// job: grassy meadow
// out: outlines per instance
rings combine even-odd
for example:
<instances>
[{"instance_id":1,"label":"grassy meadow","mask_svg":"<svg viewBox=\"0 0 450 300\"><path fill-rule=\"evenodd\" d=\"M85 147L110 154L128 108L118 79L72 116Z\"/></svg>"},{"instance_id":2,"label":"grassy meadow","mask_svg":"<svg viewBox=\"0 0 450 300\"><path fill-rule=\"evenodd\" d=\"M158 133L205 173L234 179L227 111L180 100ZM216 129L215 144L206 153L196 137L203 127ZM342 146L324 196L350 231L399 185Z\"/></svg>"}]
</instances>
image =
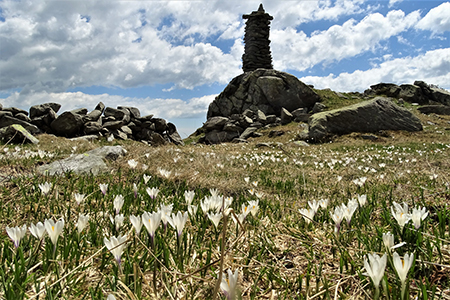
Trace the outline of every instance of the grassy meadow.
<instances>
[{"instance_id":1,"label":"grassy meadow","mask_svg":"<svg viewBox=\"0 0 450 300\"><path fill-rule=\"evenodd\" d=\"M422 132L385 132L373 140L356 133L336 138L330 143L305 146L295 142L297 134L303 130L301 124L293 123L280 127L263 130L263 136L243 144L164 146L155 148L133 141L116 141L75 142L49 135L40 135L40 145L0 145L0 173L5 180L0 184L0 299L338 299L450 299L450 116L418 115L425 126ZM67 174L56 177L37 175L33 170L38 166L104 145L121 145L128 151L127 155L109 164L111 172L99 176ZM285 131L280 137L268 138L270 130ZM8 235L13 227L16 241Z\"/></svg>"}]
</instances>

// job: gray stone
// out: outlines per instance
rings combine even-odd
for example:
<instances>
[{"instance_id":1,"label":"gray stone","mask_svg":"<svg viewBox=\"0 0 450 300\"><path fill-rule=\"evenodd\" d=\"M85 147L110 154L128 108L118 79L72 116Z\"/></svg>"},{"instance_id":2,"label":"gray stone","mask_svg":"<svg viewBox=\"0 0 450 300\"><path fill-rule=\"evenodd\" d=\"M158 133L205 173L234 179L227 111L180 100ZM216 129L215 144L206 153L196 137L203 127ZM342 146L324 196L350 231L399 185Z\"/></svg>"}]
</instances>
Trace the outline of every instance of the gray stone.
<instances>
[{"instance_id":1,"label":"gray stone","mask_svg":"<svg viewBox=\"0 0 450 300\"><path fill-rule=\"evenodd\" d=\"M72 112L66 111L60 115L52 122L50 126L53 131L54 132L59 135L68 137L72 137L79 133L84 125L83 123L82 116Z\"/></svg>"},{"instance_id":2,"label":"gray stone","mask_svg":"<svg viewBox=\"0 0 450 300\"><path fill-rule=\"evenodd\" d=\"M244 129L236 124L232 123L228 123L223 126L223 131L232 132L238 132L239 134L243 132L244 130Z\"/></svg>"},{"instance_id":3,"label":"gray stone","mask_svg":"<svg viewBox=\"0 0 450 300\"><path fill-rule=\"evenodd\" d=\"M39 140L36 138L21 125L17 124L14 124L9 126L1 128L0 131L0 136L4 142L10 142L22 144L23 143L29 143L38 144Z\"/></svg>"},{"instance_id":4,"label":"gray stone","mask_svg":"<svg viewBox=\"0 0 450 300\"><path fill-rule=\"evenodd\" d=\"M87 134L99 133L103 128L102 124L98 122L88 122L84 124L84 133Z\"/></svg>"},{"instance_id":5,"label":"gray stone","mask_svg":"<svg viewBox=\"0 0 450 300\"><path fill-rule=\"evenodd\" d=\"M22 113L19 113L14 116L16 118L30 123L31 121L31 119L26 115Z\"/></svg>"},{"instance_id":6,"label":"gray stone","mask_svg":"<svg viewBox=\"0 0 450 300\"><path fill-rule=\"evenodd\" d=\"M92 173L94 176L108 171L108 168L103 159L99 156L93 155L79 154L74 156L45 165L40 166L36 169L40 174L52 176L57 175L61 175L68 172L72 172L79 175L84 174L88 174Z\"/></svg>"},{"instance_id":7,"label":"gray stone","mask_svg":"<svg viewBox=\"0 0 450 300\"><path fill-rule=\"evenodd\" d=\"M293 118L293 116L287 109L283 108L281 110L281 117L280 115L281 120L281 124L283 124L284 125L289 123L292 122Z\"/></svg>"},{"instance_id":8,"label":"gray stone","mask_svg":"<svg viewBox=\"0 0 450 300\"><path fill-rule=\"evenodd\" d=\"M155 126L155 131L161 133L167 130L167 121L165 119L159 118L153 118L152 121Z\"/></svg>"},{"instance_id":9,"label":"gray stone","mask_svg":"<svg viewBox=\"0 0 450 300\"><path fill-rule=\"evenodd\" d=\"M101 102L100 101L94 109L95 110L101 111L102 114L105 109L105 105Z\"/></svg>"},{"instance_id":10,"label":"gray stone","mask_svg":"<svg viewBox=\"0 0 450 300\"><path fill-rule=\"evenodd\" d=\"M166 144L167 142L160 134L156 132L152 132L149 140L148 140L152 146L161 146Z\"/></svg>"},{"instance_id":11,"label":"gray stone","mask_svg":"<svg viewBox=\"0 0 450 300\"><path fill-rule=\"evenodd\" d=\"M202 128L206 130L207 131L218 130L222 130L222 129L224 126L229 120L229 118L217 116L218 117L213 117L208 119L203 125Z\"/></svg>"},{"instance_id":12,"label":"gray stone","mask_svg":"<svg viewBox=\"0 0 450 300\"><path fill-rule=\"evenodd\" d=\"M272 124L276 122L277 122L277 119L276 115L270 115L266 116L267 125L268 124Z\"/></svg>"},{"instance_id":13,"label":"gray stone","mask_svg":"<svg viewBox=\"0 0 450 300\"><path fill-rule=\"evenodd\" d=\"M169 122L167 125L167 131L170 141L176 145L184 145L184 143L181 137L177 131L176 126L172 123Z\"/></svg>"},{"instance_id":14,"label":"gray stone","mask_svg":"<svg viewBox=\"0 0 450 300\"><path fill-rule=\"evenodd\" d=\"M126 150L119 146L105 146L87 152L83 154L75 155L62 160L56 161L50 164L39 166L37 169L38 172L45 175L56 175L63 174L67 172L73 172L76 174L90 174L97 175L101 173L109 171L109 167L105 164L104 159L114 160L126 154Z\"/></svg>"},{"instance_id":15,"label":"gray stone","mask_svg":"<svg viewBox=\"0 0 450 300\"><path fill-rule=\"evenodd\" d=\"M400 86L400 91L398 95L398 97L403 99L405 101L410 103L427 104L429 101L429 99L423 95L422 90L419 86L408 84L404 84Z\"/></svg>"},{"instance_id":16,"label":"gray stone","mask_svg":"<svg viewBox=\"0 0 450 300\"><path fill-rule=\"evenodd\" d=\"M73 110L70 112L84 116L87 114L88 110L85 108L80 108L78 109Z\"/></svg>"},{"instance_id":17,"label":"gray stone","mask_svg":"<svg viewBox=\"0 0 450 300\"><path fill-rule=\"evenodd\" d=\"M256 120L261 123L263 124L267 124L267 120L266 116L261 110L257 110L256 115Z\"/></svg>"},{"instance_id":18,"label":"gray stone","mask_svg":"<svg viewBox=\"0 0 450 300\"><path fill-rule=\"evenodd\" d=\"M241 127L246 128L250 126L253 122L254 121L250 118L246 116L244 116L240 119L239 123Z\"/></svg>"},{"instance_id":19,"label":"gray stone","mask_svg":"<svg viewBox=\"0 0 450 300\"><path fill-rule=\"evenodd\" d=\"M7 116L13 117L13 116L12 112L8 111L0 111L0 118L6 115Z\"/></svg>"},{"instance_id":20,"label":"gray stone","mask_svg":"<svg viewBox=\"0 0 450 300\"><path fill-rule=\"evenodd\" d=\"M94 122L99 120L102 114L102 111L100 110L95 109L86 115L83 119L85 122L94 121Z\"/></svg>"},{"instance_id":21,"label":"gray stone","mask_svg":"<svg viewBox=\"0 0 450 300\"><path fill-rule=\"evenodd\" d=\"M230 132L214 130L213 131L207 132L205 135L205 142L208 144L218 144L232 141L235 138L239 137L239 134L236 132Z\"/></svg>"},{"instance_id":22,"label":"gray stone","mask_svg":"<svg viewBox=\"0 0 450 300\"><path fill-rule=\"evenodd\" d=\"M326 105L322 104L324 103L316 102L313 107L312 112L313 114L316 113L322 112L325 108L326 110Z\"/></svg>"},{"instance_id":23,"label":"gray stone","mask_svg":"<svg viewBox=\"0 0 450 300\"><path fill-rule=\"evenodd\" d=\"M384 95L390 97L398 97L399 94L401 90L401 88L395 84L389 83L381 83L374 85L370 86L371 90L377 95ZM369 92L363 94L370 94Z\"/></svg>"},{"instance_id":24,"label":"gray stone","mask_svg":"<svg viewBox=\"0 0 450 300\"><path fill-rule=\"evenodd\" d=\"M123 126L120 128L120 132L121 131L126 134L126 135L130 137L130 135L131 137L133 133L131 129L127 126Z\"/></svg>"},{"instance_id":25,"label":"gray stone","mask_svg":"<svg viewBox=\"0 0 450 300\"><path fill-rule=\"evenodd\" d=\"M97 135L86 135L78 137L74 138L69 139L72 141L93 141L98 139L100 137Z\"/></svg>"},{"instance_id":26,"label":"gray stone","mask_svg":"<svg viewBox=\"0 0 450 300\"><path fill-rule=\"evenodd\" d=\"M85 152L87 153L85 154L98 156L108 160L114 161L123 156L126 155L127 152L123 147L119 146L104 146L99 148L98 148Z\"/></svg>"},{"instance_id":27,"label":"gray stone","mask_svg":"<svg viewBox=\"0 0 450 300\"><path fill-rule=\"evenodd\" d=\"M106 122L103 124L103 128L105 128L109 130L117 130L121 128L124 124L124 122L120 120L121 121L110 121Z\"/></svg>"},{"instance_id":28,"label":"gray stone","mask_svg":"<svg viewBox=\"0 0 450 300\"><path fill-rule=\"evenodd\" d=\"M147 115L139 118L135 118L142 122L148 121L152 120L152 119L154 115Z\"/></svg>"},{"instance_id":29,"label":"gray stone","mask_svg":"<svg viewBox=\"0 0 450 300\"><path fill-rule=\"evenodd\" d=\"M56 114L59 110L61 107L61 105L57 103L45 103L43 104L31 106L29 111L29 115L31 119L36 119L34 118L40 117L49 113L49 110L51 110Z\"/></svg>"},{"instance_id":30,"label":"gray stone","mask_svg":"<svg viewBox=\"0 0 450 300\"><path fill-rule=\"evenodd\" d=\"M309 128L308 137L317 140L321 140L326 138L331 135L339 134L345 134L353 132L377 132L381 130L396 130L417 131L422 130L422 125L417 117L407 110L396 105L388 99L383 97L378 97L370 101L366 101L342 108L315 114L309 119Z\"/></svg>"},{"instance_id":31,"label":"gray stone","mask_svg":"<svg viewBox=\"0 0 450 300\"><path fill-rule=\"evenodd\" d=\"M254 122L248 127L253 127L258 129L264 126L263 125L263 124L259 122Z\"/></svg>"},{"instance_id":32,"label":"gray stone","mask_svg":"<svg viewBox=\"0 0 450 300\"><path fill-rule=\"evenodd\" d=\"M128 135L122 131L117 129L110 132L113 134L114 138L121 140L126 140L128 139Z\"/></svg>"},{"instance_id":33,"label":"gray stone","mask_svg":"<svg viewBox=\"0 0 450 300\"><path fill-rule=\"evenodd\" d=\"M293 144L297 146L305 147L309 147L310 146L307 142L303 141L294 141Z\"/></svg>"},{"instance_id":34,"label":"gray stone","mask_svg":"<svg viewBox=\"0 0 450 300\"><path fill-rule=\"evenodd\" d=\"M245 129L243 133L238 137L241 139L246 139L253 136L253 135L257 129L258 128L253 127L249 127Z\"/></svg>"},{"instance_id":35,"label":"gray stone","mask_svg":"<svg viewBox=\"0 0 450 300\"><path fill-rule=\"evenodd\" d=\"M439 115L450 115L450 106L440 105L427 105L418 108L419 111L424 114L431 114L433 113Z\"/></svg>"},{"instance_id":36,"label":"gray stone","mask_svg":"<svg viewBox=\"0 0 450 300\"><path fill-rule=\"evenodd\" d=\"M129 111L131 117L136 119L140 118L140 112L138 108L134 107L122 106L118 106L117 109L121 109L119 110L125 109Z\"/></svg>"},{"instance_id":37,"label":"gray stone","mask_svg":"<svg viewBox=\"0 0 450 300\"><path fill-rule=\"evenodd\" d=\"M432 97L433 100L447 106L450 106L450 92L442 89L432 87L431 89Z\"/></svg>"},{"instance_id":38,"label":"gray stone","mask_svg":"<svg viewBox=\"0 0 450 300\"><path fill-rule=\"evenodd\" d=\"M123 121L123 124L127 124L131 119L130 115L130 111L126 109L115 109L110 107L106 107L106 108L104 111L104 115L105 117L109 117L111 116L115 118L115 119L119 121Z\"/></svg>"},{"instance_id":39,"label":"gray stone","mask_svg":"<svg viewBox=\"0 0 450 300\"><path fill-rule=\"evenodd\" d=\"M29 132L34 135L35 134L37 134L41 132L39 128L36 126L27 122L10 116L5 114L0 119L0 128L6 127L14 124L18 124L22 126Z\"/></svg>"},{"instance_id":40,"label":"gray stone","mask_svg":"<svg viewBox=\"0 0 450 300\"><path fill-rule=\"evenodd\" d=\"M17 114L22 113L28 116L28 112L24 110L18 108L12 107L7 107L9 108L5 108L1 109L4 111L8 111L10 112L15 116Z\"/></svg>"}]
</instances>

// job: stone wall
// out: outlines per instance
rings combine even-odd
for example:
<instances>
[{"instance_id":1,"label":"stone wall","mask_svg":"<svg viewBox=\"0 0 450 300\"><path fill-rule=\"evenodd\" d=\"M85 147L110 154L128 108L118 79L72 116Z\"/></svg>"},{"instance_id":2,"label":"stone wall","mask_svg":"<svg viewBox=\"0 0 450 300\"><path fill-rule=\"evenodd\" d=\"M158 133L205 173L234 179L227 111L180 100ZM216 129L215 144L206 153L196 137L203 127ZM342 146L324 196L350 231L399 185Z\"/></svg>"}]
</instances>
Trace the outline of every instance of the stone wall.
<instances>
[{"instance_id":1,"label":"stone wall","mask_svg":"<svg viewBox=\"0 0 450 300\"><path fill-rule=\"evenodd\" d=\"M0 104L0 136L5 142L13 137L11 136L18 133L8 129L13 124L22 126L25 130L34 135L41 133L47 133L70 138L89 135L111 137L124 140L131 139L145 142L151 145L161 145L167 143L173 143L179 145L184 144L178 132L175 125L161 118L154 118L153 115L141 116L139 109L132 107L120 106L116 108L107 107L101 102L90 112L85 108L64 112L59 115L57 114L62 105L55 103L47 103L33 106L27 111L13 107L5 108Z\"/></svg>"}]
</instances>

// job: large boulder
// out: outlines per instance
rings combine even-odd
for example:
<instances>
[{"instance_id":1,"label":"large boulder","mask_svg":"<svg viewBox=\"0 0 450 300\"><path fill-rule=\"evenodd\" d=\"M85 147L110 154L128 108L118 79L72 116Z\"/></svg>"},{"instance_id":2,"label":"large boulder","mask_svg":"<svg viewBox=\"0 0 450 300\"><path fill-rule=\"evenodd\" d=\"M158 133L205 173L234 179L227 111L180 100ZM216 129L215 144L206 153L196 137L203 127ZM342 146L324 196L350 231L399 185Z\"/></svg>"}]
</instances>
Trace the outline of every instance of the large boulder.
<instances>
[{"instance_id":1,"label":"large boulder","mask_svg":"<svg viewBox=\"0 0 450 300\"><path fill-rule=\"evenodd\" d=\"M81 115L68 111L66 111L56 118L51 124L51 129L57 134L61 136L72 137L78 134L81 130L84 124Z\"/></svg>"},{"instance_id":2,"label":"large boulder","mask_svg":"<svg viewBox=\"0 0 450 300\"><path fill-rule=\"evenodd\" d=\"M432 100L433 100L447 106L450 106L450 92L439 88L432 87L430 88L432 95Z\"/></svg>"},{"instance_id":3,"label":"large boulder","mask_svg":"<svg viewBox=\"0 0 450 300\"><path fill-rule=\"evenodd\" d=\"M43 103L45 104L35 105L31 107L30 108L29 117L32 119L43 116L49 113L50 109L52 112L57 113L61 107L61 105L57 103Z\"/></svg>"},{"instance_id":4,"label":"large boulder","mask_svg":"<svg viewBox=\"0 0 450 300\"><path fill-rule=\"evenodd\" d=\"M255 112L259 110L265 114L273 114L280 116L282 106L289 111L304 107L311 108L317 102L321 100L319 96L308 86L290 74L270 69L258 69L254 71L247 72L238 76L233 79L219 96L210 104L207 115L207 119L216 116L230 117L233 114L242 114L245 110L249 109Z\"/></svg>"},{"instance_id":5,"label":"large boulder","mask_svg":"<svg viewBox=\"0 0 450 300\"><path fill-rule=\"evenodd\" d=\"M383 97L377 97L372 100L366 101L342 108L323 112L312 115L309 120L309 128L308 137L319 141L333 135L347 134L353 132L377 132L381 130L395 130L418 131L422 130L422 125L420 120L409 111L396 105L390 99Z\"/></svg>"},{"instance_id":6,"label":"large boulder","mask_svg":"<svg viewBox=\"0 0 450 300\"><path fill-rule=\"evenodd\" d=\"M29 132L32 134L37 134L41 132L39 128L36 126L27 122L13 117L7 114L3 114L0 118L0 128L6 127L14 124L18 124L22 126Z\"/></svg>"}]
</instances>

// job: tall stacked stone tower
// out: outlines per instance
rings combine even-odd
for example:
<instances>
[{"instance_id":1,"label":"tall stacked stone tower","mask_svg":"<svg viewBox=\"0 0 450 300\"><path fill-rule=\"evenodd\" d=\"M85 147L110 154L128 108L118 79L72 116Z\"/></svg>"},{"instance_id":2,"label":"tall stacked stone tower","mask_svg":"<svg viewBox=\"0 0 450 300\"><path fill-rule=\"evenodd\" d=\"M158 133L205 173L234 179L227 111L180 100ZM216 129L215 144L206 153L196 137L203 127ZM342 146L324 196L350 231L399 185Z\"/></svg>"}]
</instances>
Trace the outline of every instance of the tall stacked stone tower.
<instances>
[{"instance_id":1,"label":"tall stacked stone tower","mask_svg":"<svg viewBox=\"0 0 450 300\"><path fill-rule=\"evenodd\" d=\"M243 71L246 72L253 71L259 68L269 69L273 69L272 62L272 58L270 48L269 31L270 33L270 22L274 18L267 13L266 13L261 3L257 12L255 11L248 15L243 15L243 19L247 19L246 24L244 40L245 44L245 51L242 57L243 63Z\"/></svg>"}]
</instances>

